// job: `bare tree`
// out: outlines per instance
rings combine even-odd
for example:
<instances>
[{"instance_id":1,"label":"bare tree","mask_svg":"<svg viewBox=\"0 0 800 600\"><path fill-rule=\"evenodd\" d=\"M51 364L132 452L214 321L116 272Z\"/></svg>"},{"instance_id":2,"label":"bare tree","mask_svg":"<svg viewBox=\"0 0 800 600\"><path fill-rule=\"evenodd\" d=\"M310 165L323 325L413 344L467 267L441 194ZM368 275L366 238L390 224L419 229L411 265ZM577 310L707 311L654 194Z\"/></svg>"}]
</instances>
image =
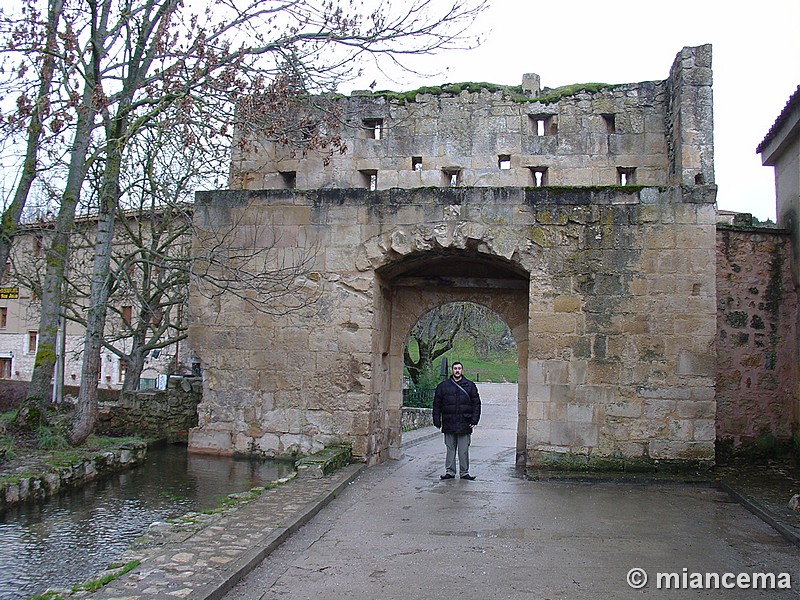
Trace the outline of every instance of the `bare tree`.
<instances>
[{"instance_id":1,"label":"bare tree","mask_svg":"<svg viewBox=\"0 0 800 600\"><path fill-rule=\"evenodd\" d=\"M408 343L404 349L404 363L411 378L415 385L420 385L431 378L434 361L451 350L469 315L469 303L458 303L446 304L428 312L419 320L411 331L410 338L416 345L418 352L417 361L412 358Z\"/></svg>"},{"instance_id":2,"label":"bare tree","mask_svg":"<svg viewBox=\"0 0 800 600\"><path fill-rule=\"evenodd\" d=\"M230 142L230 131L238 101L249 96L259 100L247 106L240 102L240 116L260 125L260 131L288 146L299 140L304 151L331 151L339 144L335 129L296 127L301 104L334 89L343 79L357 74L359 60L366 58L402 64L406 56L468 46L473 42L463 34L486 5L486 0L411 0L396 4L385 2L365 13L352 2L333 0L216 0L197 12L175 0L61 0L63 29L59 30L55 67L62 75L57 93L71 113L62 119L74 140L61 148L69 156L53 242L48 251L48 272L43 289L39 344L30 395L39 398L46 397L55 357L54 347L69 253L68 242L86 174L95 160L104 176L97 191L97 231L91 285L86 314L86 334L81 389L72 441L78 444L91 431L96 413L97 357L102 346L107 303L113 287L109 276L116 214L124 195L119 180L125 168L126 147L150 122L173 107L184 117L174 125L184 136L184 144L212 148L216 137ZM243 274L232 265L221 281ZM233 253L228 264L235 265L240 258Z\"/></svg>"},{"instance_id":3,"label":"bare tree","mask_svg":"<svg viewBox=\"0 0 800 600\"><path fill-rule=\"evenodd\" d=\"M514 347L515 343L508 327L497 314L487 307L469 302L455 302L440 306L425 314L416 324L411 332L409 341L415 345L418 351L417 360L413 358L408 343L404 349L404 364L415 385L431 383L435 360L453 349L456 341L460 339L471 343L477 355L483 359L487 359L492 352L508 351Z\"/></svg>"},{"instance_id":4,"label":"bare tree","mask_svg":"<svg viewBox=\"0 0 800 600\"><path fill-rule=\"evenodd\" d=\"M470 311L469 318L466 319L460 335L471 343L476 355L483 360L487 360L494 353L511 351L516 347L516 343L508 326L497 313L482 305L472 304Z\"/></svg>"},{"instance_id":5,"label":"bare tree","mask_svg":"<svg viewBox=\"0 0 800 600\"><path fill-rule=\"evenodd\" d=\"M46 20L41 27L35 7L35 0L25 0L22 9L22 19L15 20L4 17L0 20L6 37L10 39L14 49L17 38L24 54L40 61L34 68L38 68L38 88L34 91L22 90L17 99L17 109L2 120L2 134L12 138L19 132L25 132L25 151L13 199L4 211L0 223L0 267L5 266L33 183L39 168L40 145L45 124L50 112L50 93L55 71L58 26L63 6L61 0L48 0ZM27 68L24 62L14 71L21 76ZM4 277L5 269L0 268L0 281Z\"/></svg>"}]
</instances>

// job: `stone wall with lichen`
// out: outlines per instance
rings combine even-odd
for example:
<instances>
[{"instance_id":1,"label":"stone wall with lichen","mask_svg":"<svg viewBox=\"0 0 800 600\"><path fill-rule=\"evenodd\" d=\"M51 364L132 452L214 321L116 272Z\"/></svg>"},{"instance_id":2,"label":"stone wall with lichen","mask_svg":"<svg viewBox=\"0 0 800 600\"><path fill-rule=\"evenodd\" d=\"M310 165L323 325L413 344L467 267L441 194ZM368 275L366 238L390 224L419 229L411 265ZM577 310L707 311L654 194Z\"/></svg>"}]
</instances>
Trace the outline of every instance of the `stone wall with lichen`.
<instances>
[{"instance_id":1,"label":"stone wall with lichen","mask_svg":"<svg viewBox=\"0 0 800 600\"><path fill-rule=\"evenodd\" d=\"M718 297L717 374L717 442L720 458L724 459L736 453L770 451L782 443L789 443L797 426L797 330L796 326L797 300L792 272L793 265L790 233L783 230L760 229L719 226L717 234L717 293Z\"/></svg>"},{"instance_id":2,"label":"stone wall with lichen","mask_svg":"<svg viewBox=\"0 0 800 600\"><path fill-rule=\"evenodd\" d=\"M196 257L219 251L218 239L240 240L256 251L240 269L261 270L312 255L306 269L296 275L290 300L306 302L294 311L282 310L280 298L263 311L247 290L208 294L196 287L190 297L190 343L204 364L204 388L197 427L190 433L190 450L215 453L306 454L333 443L350 443L355 458L375 462L390 457L400 441L402 393L402 345L415 321L426 310L448 301L467 300L491 306L511 327L520 348L521 385L517 452L530 467L629 468L668 463L711 463L714 459L716 291L715 284L715 186L626 188L457 188L369 190L271 190L198 193L195 209Z\"/></svg>"},{"instance_id":3,"label":"stone wall with lichen","mask_svg":"<svg viewBox=\"0 0 800 600\"><path fill-rule=\"evenodd\" d=\"M117 400L101 399L96 429L99 433L124 436L132 435L174 441L187 441L188 431L197 424L197 408L202 396L202 379L193 377L170 377L166 390L149 390L130 392L120 392Z\"/></svg>"},{"instance_id":4,"label":"stone wall with lichen","mask_svg":"<svg viewBox=\"0 0 800 600\"><path fill-rule=\"evenodd\" d=\"M198 194L195 206L194 272L190 301L190 342L204 365L204 390L198 425L190 434L190 450L215 453L307 454L330 444L349 443L355 458L375 462L398 455L401 429L403 347L410 330L424 312L450 301L472 301L489 307L508 323L518 347L519 381L517 462L534 467L639 468L672 462L711 464L714 458L716 292L711 47L702 46L679 51L666 80L616 85L588 84L552 90L540 87L537 75L525 75L520 89L485 84L431 88L407 94L372 92L316 99L337 119L324 121L324 112L303 111L297 124L307 133L306 146L287 148L237 125L229 190ZM275 274L269 287L253 286L260 274ZM338 137L342 146L320 146Z\"/></svg>"},{"instance_id":5,"label":"stone wall with lichen","mask_svg":"<svg viewBox=\"0 0 800 600\"><path fill-rule=\"evenodd\" d=\"M317 120L303 112L302 127L321 136L341 139L342 151L314 147L282 146L250 129L236 128L230 187L234 189L304 189L357 188L378 189L455 186L501 187L506 186L607 186L630 182L641 186L714 184L711 45L684 48L677 54L667 79L614 85L586 84L554 89L525 85L515 87L484 84L446 85L421 89L411 93L359 92L347 97L317 99L326 106ZM327 114L339 115L333 122L321 123Z\"/></svg>"}]
</instances>

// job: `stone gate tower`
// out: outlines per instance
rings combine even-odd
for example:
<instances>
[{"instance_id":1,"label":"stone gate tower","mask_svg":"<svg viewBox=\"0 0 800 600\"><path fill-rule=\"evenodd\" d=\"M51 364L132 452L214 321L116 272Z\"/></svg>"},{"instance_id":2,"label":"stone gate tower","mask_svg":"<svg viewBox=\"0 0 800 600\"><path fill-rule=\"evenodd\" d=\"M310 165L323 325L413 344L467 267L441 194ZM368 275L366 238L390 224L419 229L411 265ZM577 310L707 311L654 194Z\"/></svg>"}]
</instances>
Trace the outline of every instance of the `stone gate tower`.
<instances>
[{"instance_id":1,"label":"stone gate tower","mask_svg":"<svg viewBox=\"0 0 800 600\"><path fill-rule=\"evenodd\" d=\"M190 435L190 449L197 452L286 454L310 452L334 442L350 442L354 458L374 462L399 455L403 348L413 324L428 310L450 301L473 301L490 307L509 324L519 349L518 462L530 466L621 468L667 463L710 464L714 461L716 291L715 286L716 189L713 168L711 47L683 48L665 80L621 85L579 85L556 89L540 88L538 76L525 75L519 88L481 85L442 86L408 94L358 93L337 100L344 120L341 134L348 150L327 160L312 153L300 158L266 139L238 151L232 160L231 190L197 194L195 258L219 275L226 269L205 258L226 255L239 273L253 275L297 267L290 294L261 307L255 289L208 294L199 283L192 289L190 343L204 363L204 392L199 425Z\"/></svg>"}]
</instances>

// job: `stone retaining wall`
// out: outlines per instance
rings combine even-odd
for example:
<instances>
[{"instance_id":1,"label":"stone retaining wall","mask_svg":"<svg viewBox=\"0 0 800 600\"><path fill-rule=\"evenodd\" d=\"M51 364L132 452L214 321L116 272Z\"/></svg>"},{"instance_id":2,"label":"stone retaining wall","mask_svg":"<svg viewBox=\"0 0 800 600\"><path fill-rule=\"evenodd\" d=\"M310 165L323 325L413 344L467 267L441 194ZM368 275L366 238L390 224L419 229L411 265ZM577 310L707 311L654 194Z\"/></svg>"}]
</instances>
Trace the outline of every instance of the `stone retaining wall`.
<instances>
[{"instance_id":1,"label":"stone retaining wall","mask_svg":"<svg viewBox=\"0 0 800 600\"><path fill-rule=\"evenodd\" d=\"M63 490L83 485L100 477L118 472L142 464L146 456L147 447L144 442L129 442L117 448L103 451L94 456L77 460L65 466L56 467L47 465L23 466L18 468L17 473L5 475L0 482L0 513L13 505L23 502L44 500Z\"/></svg>"},{"instance_id":2,"label":"stone retaining wall","mask_svg":"<svg viewBox=\"0 0 800 600\"><path fill-rule=\"evenodd\" d=\"M408 431L418 429L424 427L433 425L432 413L432 409L426 408L403 407L401 417L401 427L402 431Z\"/></svg>"},{"instance_id":3,"label":"stone retaining wall","mask_svg":"<svg viewBox=\"0 0 800 600\"><path fill-rule=\"evenodd\" d=\"M101 433L112 435L133 435L178 441L186 441L189 429L197 425L197 407L202 398L202 378L170 378L166 390L152 390L132 392L122 392L117 402L100 402L100 412L97 430Z\"/></svg>"}]
</instances>

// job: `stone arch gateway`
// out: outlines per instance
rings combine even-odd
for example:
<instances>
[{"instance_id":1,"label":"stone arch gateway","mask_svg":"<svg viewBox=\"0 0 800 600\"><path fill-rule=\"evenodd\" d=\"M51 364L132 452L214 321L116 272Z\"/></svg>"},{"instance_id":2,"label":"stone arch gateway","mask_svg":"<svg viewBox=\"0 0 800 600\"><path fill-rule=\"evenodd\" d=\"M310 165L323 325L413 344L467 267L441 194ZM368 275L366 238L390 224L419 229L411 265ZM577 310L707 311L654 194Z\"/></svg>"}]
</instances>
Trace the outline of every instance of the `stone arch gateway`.
<instances>
[{"instance_id":1,"label":"stone arch gateway","mask_svg":"<svg viewBox=\"0 0 800 600\"><path fill-rule=\"evenodd\" d=\"M401 343L411 325L427 307L459 298L485 303L505 318L521 344L520 451L528 466L630 467L644 463L709 463L714 460L715 292L715 186L657 188L455 188L375 191L273 190L199 193L195 215L197 257L213 247L203 245L217 230L269 249L271 260L281 265L302 250L314 251L314 264L297 285L313 302L294 314L261 314L235 293L216 298L193 293L191 342L204 365L204 392L199 425L190 435L190 448L196 452L289 454L310 452L332 443L351 443L354 458L377 463L399 452Z\"/></svg>"},{"instance_id":2,"label":"stone arch gateway","mask_svg":"<svg viewBox=\"0 0 800 600\"><path fill-rule=\"evenodd\" d=\"M381 321L389 323L388 382L390 425L390 456L394 456L399 445L397 421L402 404L403 349L413 326L426 312L449 302L471 302L485 306L500 316L510 329L517 345L519 374L518 399L517 463L524 466L526 453L527 361L528 337L529 277L510 261L476 253L441 249L420 253L380 268L378 274L387 299Z\"/></svg>"},{"instance_id":3,"label":"stone arch gateway","mask_svg":"<svg viewBox=\"0 0 800 600\"><path fill-rule=\"evenodd\" d=\"M402 340L422 309L447 301L467 299L488 305L509 323L520 346L518 459L530 467L625 469L669 463L711 465L715 460L716 190L714 183L711 47L682 48L665 80L616 85L590 84L544 89L536 74L524 74L522 86L448 85L406 93L362 92L320 100L339 117L340 154L298 154L252 131L237 127L229 190L197 193L194 216L195 269L226 284L211 290L196 276L190 294L190 344L202 362L205 384L198 425L190 434L190 450L197 452L287 454L312 452L330 443L349 443L355 459L376 463L399 454ZM264 274L277 276L266 299L252 282Z\"/></svg>"}]
</instances>

